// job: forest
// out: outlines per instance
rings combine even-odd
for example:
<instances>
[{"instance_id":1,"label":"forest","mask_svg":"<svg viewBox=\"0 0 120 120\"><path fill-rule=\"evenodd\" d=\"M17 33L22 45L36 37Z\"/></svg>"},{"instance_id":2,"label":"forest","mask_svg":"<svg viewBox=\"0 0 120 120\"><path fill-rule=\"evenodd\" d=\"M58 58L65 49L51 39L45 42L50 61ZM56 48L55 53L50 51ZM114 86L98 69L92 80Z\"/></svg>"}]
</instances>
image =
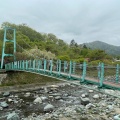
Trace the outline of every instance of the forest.
<instances>
[{"instance_id":1,"label":"forest","mask_svg":"<svg viewBox=\"0 0 120 120\"><path fill-rule=\"evenodd\" d=\"M92 64L98 64L99 62L103 62L107 64L116 64L113 60L113 58L114 56L108 54L103 50L99 49L95 49L93 50L89 48L84 44L81 45L81 44L76 43L74 39L70 40L70 43L67 43L63 40L58 38L52 33L41 33L37 31L25 24L21 24L17 25L12 23L7 22L3 22L5 23L2 23L0 31L0 56L1 58L2 51L2 47L4 36L4 27L8 27L15 28L16 30L16 46L17 52L15 53L16 57L17 60L34 59L38 59L42 58L49 59L59 59L67 61L73 60L71 61L81 62L86 61L91 63ZM7 42L6 47L6 53L13 53L13 47L12 43ZM7 34L7 38L10 39L12 38L13 33L10 31L8 31ZM12 59L8 58L10 59L9 61Z\"/></svg>"}]
</instances>

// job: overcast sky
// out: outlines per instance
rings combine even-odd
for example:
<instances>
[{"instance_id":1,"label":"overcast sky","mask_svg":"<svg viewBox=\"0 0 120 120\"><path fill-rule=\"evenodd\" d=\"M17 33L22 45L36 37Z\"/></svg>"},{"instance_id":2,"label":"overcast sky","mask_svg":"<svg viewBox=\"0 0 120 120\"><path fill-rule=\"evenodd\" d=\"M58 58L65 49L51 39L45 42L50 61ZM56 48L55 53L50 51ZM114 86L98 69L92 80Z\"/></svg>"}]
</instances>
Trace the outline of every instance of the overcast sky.
<instances>
[{"instance_id":1,"label":"overcast sky","mask_svg":"<svg viewBox=\"0 0 120 120\"><path fill-rule=\"evenodd\" d=\"M51 33L55 34L58 38L62 39L68 43L73 39L79 44L87 42L89 42L97 40L105 42L114 45L120 46L120 0L0 0L0 24L7 21L8 22L18 24L25 23L29 26L40 32L47 33Z\"/></svg>"}]
</instances>

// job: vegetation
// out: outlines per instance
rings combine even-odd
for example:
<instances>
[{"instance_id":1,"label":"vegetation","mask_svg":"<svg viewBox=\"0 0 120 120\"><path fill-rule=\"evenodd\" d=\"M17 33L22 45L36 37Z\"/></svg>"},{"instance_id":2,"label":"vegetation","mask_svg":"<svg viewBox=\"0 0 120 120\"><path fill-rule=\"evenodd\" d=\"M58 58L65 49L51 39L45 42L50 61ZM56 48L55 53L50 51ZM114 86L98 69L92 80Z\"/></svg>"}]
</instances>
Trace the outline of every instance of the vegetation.
<instances>
[{"instance_id":1,"label":"vegetation","mask_svg":"<svg viewBox=\"0 0 120 120\"><path fill-rule=\"evenodd\" d=\"M43 85L51 83L51 84L54 83L58 83L62 81L57 80L54 78L52 78L44 76L37 74L25 72L9 72L7 75L6 81L5 79L1 86L7 86L18 85L33 84L33 83L37 85Z\"/></svg>"},{"instance_id":2,"label":"vegetation","mask_svg":"<svg viewBox=\"0 0 120 120\"><path fill-rule=\"evenodd\" d=\"M82 62L85 61L85 60L94 64L96 64L102 61L104 61L110 64L112 64L113 60L113 56L106 53L105 50L102 50L97 48L93 50L87 45L86 44L82 45L78 45L73 38L70 43L71 44L68 44L64 41L61 39L57 38L54 34L50 33L40 33L35 30L24 24L17 25L6 22L5 22L1 25L3 29L5 27L5 26L15 28L16 30L17 48L17 53L13 53L17 55L17 60L28 59L36 59L40 58L53 59L59 59L68 61L71 60L78 62ZM8 43L6 46L6 53L12 53L13 49L13 47L11 43ZM1 29L0 30L0 47L1 49L2 48L3 35L4 31L5 30ZM6 34L8 35L7 38L11 38L9 37L12 36L12 32L10 31ZM0 54L3 52L0 50ZM9 60L10 62L10 59Z\"/></svg>"}]
</instances>

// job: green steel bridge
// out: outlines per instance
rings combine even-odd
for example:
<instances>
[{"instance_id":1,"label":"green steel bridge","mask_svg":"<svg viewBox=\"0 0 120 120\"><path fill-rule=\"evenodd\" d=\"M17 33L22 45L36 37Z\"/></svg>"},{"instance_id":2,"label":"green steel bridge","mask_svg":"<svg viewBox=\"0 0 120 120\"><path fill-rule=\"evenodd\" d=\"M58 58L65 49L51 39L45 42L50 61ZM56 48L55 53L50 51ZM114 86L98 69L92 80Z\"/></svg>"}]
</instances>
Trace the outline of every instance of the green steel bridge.
<instances>
[{"instance_id":1,"label":"green steel bridge","mask_svg":"<svg viewBox=\"0 0 120 120\"><path fill-rule=\"evenodd\" d=\"M48 60L43 58L39 59L25 60L16 61L16 57L14 53L16 53L16 30L14 29L5 27L4 38L2 50L1 68L0 71L21 71L34 73L42 75L51 77L55 77L59 79L72 80L76 80L80 82L81 83L90 84L94 84L98 85L99 88L105 88L103 87L109 88L116 89L120 90L120 81L119 68L120 70L119 64L115 65L116 66L105 65L104 63L100 63L96 66L93 65L85 62L81 63L79 63L71 61L67 62L69 61L53 60ZM5 44L8 42L12 42L13 44L13 54L6 54L5 51ZM10 56L14 58L14 61L10 63L6 63L4 66L4 57L8 57ZM7 32L8 30L12 30L13 32L13 39L11 40L10 41L7 37ZM3 70L3 66L5 67Z\"/></svg>"}]
</instances>

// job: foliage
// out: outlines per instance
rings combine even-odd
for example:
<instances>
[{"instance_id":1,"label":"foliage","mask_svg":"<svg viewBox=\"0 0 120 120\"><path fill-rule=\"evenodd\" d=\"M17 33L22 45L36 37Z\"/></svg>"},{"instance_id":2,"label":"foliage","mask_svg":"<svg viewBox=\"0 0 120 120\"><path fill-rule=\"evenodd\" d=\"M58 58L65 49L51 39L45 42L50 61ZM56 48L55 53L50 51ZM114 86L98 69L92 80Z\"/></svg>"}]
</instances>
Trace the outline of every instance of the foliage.
<instances>
[{"instance_id":1,"label":"foliage","mask_svg":"<svg viewBox=\"0 0 120 120\"><path fill-rule=\"evenodd\" d=\"M70 57L68 55L64 55L62 56L58 56L58 59L66 61L70 61Z\"/></svg>"},{"instance_id":2,"label":"foliage","mask_svg":"<svg viewBox=\"0 0 120 120\"><path fill-rule=\"evenodd\" d=\"M99 60L94 60L96 61L92 61L88 64L95 65L97 65L102 62Z\"/></svg>"},{"instance_id":3,"label":"foliage","mask_svg":"<svg viewBox=\"0 0 120 120\"><path fill-rule=\"evenodd\" d=\"M34 58L38 59L43 58L50 59L54 59L55 58L55 54L54 54L49 51L48 52L44 50L45 51L41 51L41 50L37 48L37 46L34 48L29 50L25 50L23 53L24 55L30 57L28 58L33 58L34 60Z\"/></svg>"},{"instance_id":4,"label":"foliage","mask_svg":"<svg viewBox=\"0 0 120 120\"><path fill-rule=\"evenodd\" d=\"M104 50L98 49L93 49L95 50L89 49L89 46L85 44L82 46L77 44L73 38L70 43L71 44L68 44L61 39L58 39L54 34L50 33L41 33L31 28L27 25L26 24L22 24L18 25L7 22L5 22L2 24L2 28L6 27L4 26L15 28L16 30L17 48L17 53L15 53L17 60L28 59L36 59L40 58L53 59L59 59L68 61L71 60L75 61L82 62L87 58L88 59L92 62L95 63L100 60L101 61L106 60L110 61L112 60L112 56L108 55ZM8 53L12 53L13 51L13 45L9 43L8 43L6 47L7 48L5 52ZM4 33L3 29L0 29L0 47L1 49L2 47L3 33ZM12 32L9 32L8 37L9 39L12 34ZM0 48L0 53L1 55L1 51L2 52Z\"/></svg>"}]
</instances>

